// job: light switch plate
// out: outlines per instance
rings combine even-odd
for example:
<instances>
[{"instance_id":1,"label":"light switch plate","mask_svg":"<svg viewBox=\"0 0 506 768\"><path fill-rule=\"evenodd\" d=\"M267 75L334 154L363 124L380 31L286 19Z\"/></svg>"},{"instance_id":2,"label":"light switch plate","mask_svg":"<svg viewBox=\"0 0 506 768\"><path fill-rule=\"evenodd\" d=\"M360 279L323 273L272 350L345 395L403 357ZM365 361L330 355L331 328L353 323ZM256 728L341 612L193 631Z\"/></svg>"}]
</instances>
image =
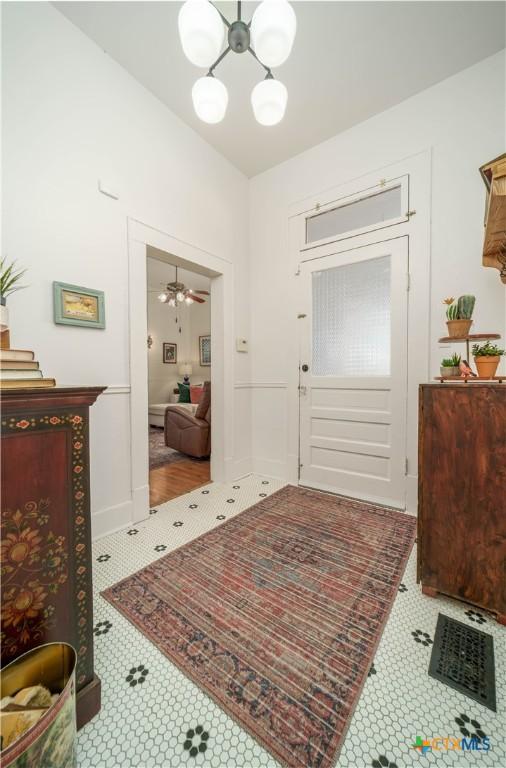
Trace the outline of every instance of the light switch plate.
<instances>
[{"instance_id":1,"label":"light switch plate","mask_svg":"<svg viewBox=\"0 0 506 768\"><path fill-rule=\"evenodd\" d=\"M237 338L236 341L236 350L239 352L248 352L248 343L247 339L241 338Z\"/></svg>"}]
</instances>

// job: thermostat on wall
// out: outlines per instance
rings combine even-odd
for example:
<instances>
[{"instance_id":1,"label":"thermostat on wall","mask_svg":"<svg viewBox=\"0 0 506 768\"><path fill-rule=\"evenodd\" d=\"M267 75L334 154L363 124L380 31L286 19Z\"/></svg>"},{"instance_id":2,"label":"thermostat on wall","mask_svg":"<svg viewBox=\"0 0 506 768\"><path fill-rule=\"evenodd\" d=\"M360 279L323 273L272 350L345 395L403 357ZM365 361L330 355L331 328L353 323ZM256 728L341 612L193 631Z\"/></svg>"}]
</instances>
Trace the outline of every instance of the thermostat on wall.
<instances>
[{"instance_id":1,"label":"thermostat on wall","mask_svg":"<svg viewBox=\"0 0 506 768\"><path fill-rule=\"evenodd\" d=\"M248 350L248 342L246 339L242 338L237 338L236 341L236 350L239 352L247 352Z\"/></svg>"}]
</instances>

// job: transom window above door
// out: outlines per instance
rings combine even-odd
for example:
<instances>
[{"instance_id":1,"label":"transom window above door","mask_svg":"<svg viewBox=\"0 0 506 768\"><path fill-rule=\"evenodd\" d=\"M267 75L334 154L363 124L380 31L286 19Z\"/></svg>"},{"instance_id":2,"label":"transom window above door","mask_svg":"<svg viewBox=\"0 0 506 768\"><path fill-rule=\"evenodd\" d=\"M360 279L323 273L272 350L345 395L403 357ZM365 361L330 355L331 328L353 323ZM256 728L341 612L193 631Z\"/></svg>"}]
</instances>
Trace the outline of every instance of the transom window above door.
<instances>
[{"instance_id":1,"label":"transom window above door","mask_svg":"<svg viewBox=\"0 0 506 768\"><path fill-rule=\"evenodd\" d=\"M409 194L408 175L388 181L384 180L375 186L330 202L324 205L316 204L315 208L303 214L303 226L301 250L307 250L324 244L359 235L367 232L407 221L409 217Z\"/></svg>"}]
</instances>

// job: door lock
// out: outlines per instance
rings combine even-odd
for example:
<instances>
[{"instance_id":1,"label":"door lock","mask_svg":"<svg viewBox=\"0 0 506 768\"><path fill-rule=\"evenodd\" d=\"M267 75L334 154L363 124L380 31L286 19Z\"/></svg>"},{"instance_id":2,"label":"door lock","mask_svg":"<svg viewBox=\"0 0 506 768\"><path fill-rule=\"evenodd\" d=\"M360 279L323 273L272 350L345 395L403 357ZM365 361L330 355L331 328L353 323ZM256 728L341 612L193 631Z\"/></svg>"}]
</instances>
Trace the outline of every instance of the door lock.
<instances>
[{"instance_id":1,"label":"door lock","mask_svg":"<svg viewBox=\"0 0 506 768\"><path fill-rule=\"evenodd\" d=\"M308 364L303 364L302 367L302 371L304 372L308 372L309 368Z\"/></svg>"}]
</instances>

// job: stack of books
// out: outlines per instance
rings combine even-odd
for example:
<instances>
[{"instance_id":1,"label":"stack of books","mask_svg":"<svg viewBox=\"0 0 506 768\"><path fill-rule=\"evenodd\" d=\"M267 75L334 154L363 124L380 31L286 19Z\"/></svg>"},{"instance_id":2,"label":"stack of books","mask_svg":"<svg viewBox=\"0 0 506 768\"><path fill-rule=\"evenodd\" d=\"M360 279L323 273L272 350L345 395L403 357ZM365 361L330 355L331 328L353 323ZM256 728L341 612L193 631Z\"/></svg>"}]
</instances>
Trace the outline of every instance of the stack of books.
<instances>
[{"instance_id":1,"label":"stack of books","mask_svg":"<svg viewBox=\"0 0 506 768\"><path fill-rule=\"evenodd\" d=\"M38 362L34 358L34 352L27 350L5 349L0 349L0 389L33 388L54 387L56 383L54 378L44 378Z\"/></svg>"}]
</instances>

